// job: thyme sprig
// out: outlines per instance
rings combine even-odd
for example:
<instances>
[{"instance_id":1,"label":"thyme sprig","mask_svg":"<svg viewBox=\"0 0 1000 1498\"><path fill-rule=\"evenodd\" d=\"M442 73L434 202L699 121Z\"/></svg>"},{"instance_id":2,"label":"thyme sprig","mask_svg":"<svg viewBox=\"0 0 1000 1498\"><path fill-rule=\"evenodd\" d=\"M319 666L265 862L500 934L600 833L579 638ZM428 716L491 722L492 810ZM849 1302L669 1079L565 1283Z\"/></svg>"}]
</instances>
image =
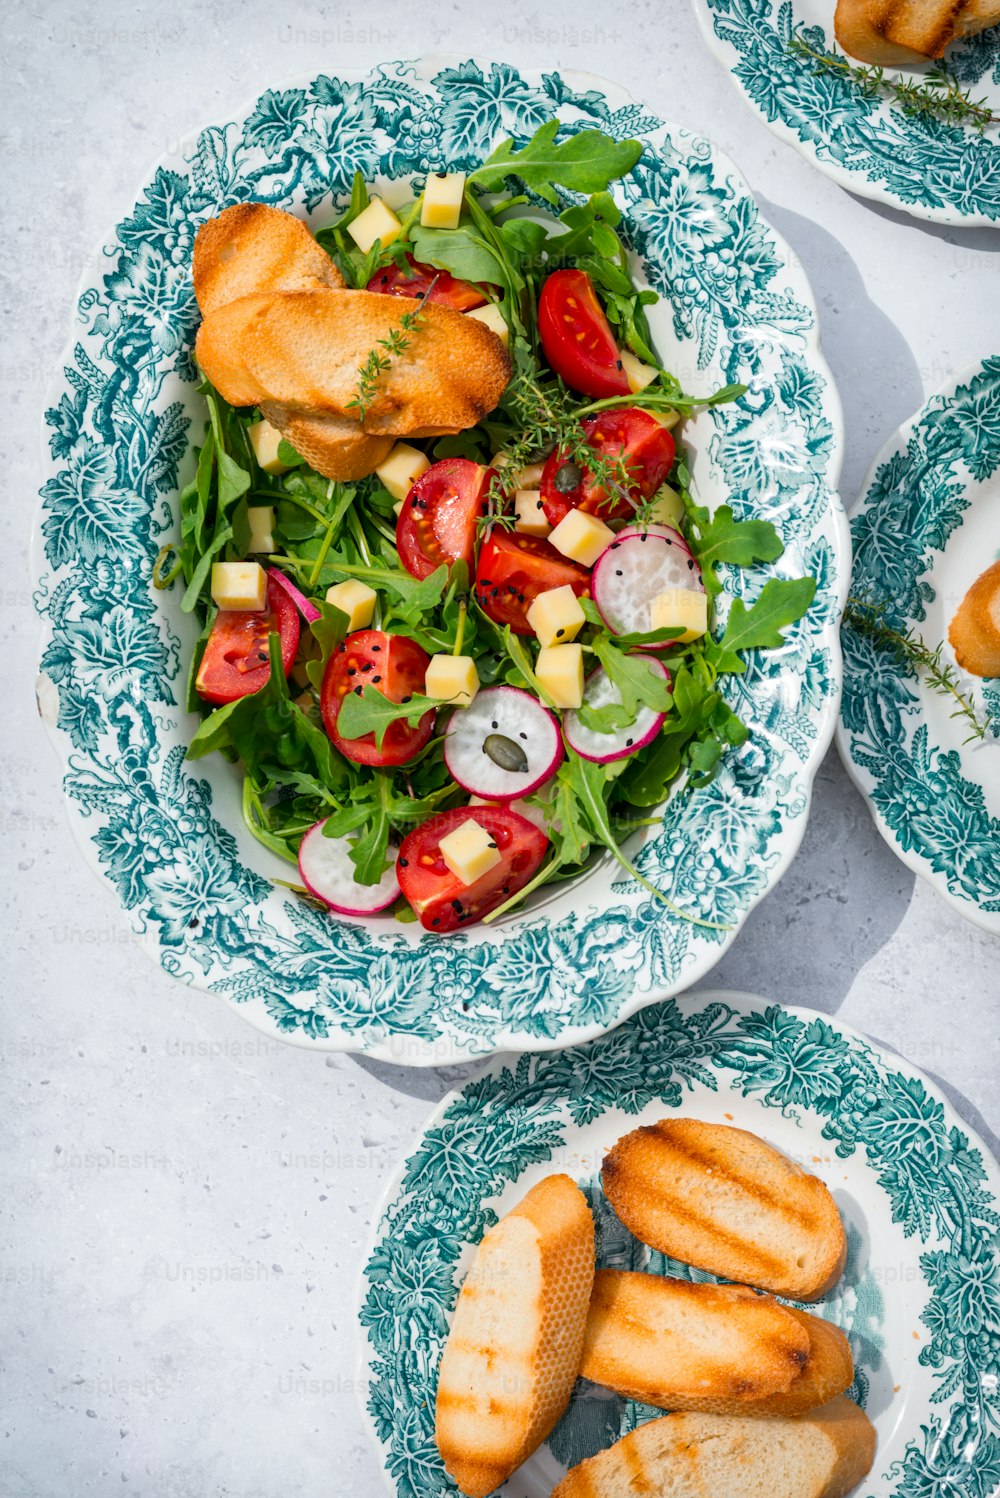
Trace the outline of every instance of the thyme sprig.
<instances>
[{"instance_id":1,"label":"thyme sprig","mask_svg":"<svg viewBox=\"0 0 1000 1498\"><path fill-rule=\"evenodd\" d=\"M855 64L834 52L811 47L797 35L789 44L789 50L812 61L816 69L835 73L856 83L868 98L882 93L890 95L908 117L926 115L951 125L968 125L980 133L1000 118L993 114L986 100L973 100L968 92L962 90L955 78L939 65L935 65L919 78L908 79L900 75L887 76L883 67Z\"/></svg>"},{"instance_id":2,"label":"thyme sprig","mask_svg":"<svg viewBox=\"0 0 1000 1498\"><path fill-rule=\"evenodd\" d=\"M424 307L438 279L436 275L426 290L418 299L418 307L401 315L397 325L389 329L385 337L378 340L358 369L358 385L356 393L347 404L347 409L357 412L359 422L363 423L378 392L378 384L383 374L391 368L393 361L405 352L410 346L411 340L409 335L421 325Z\"/></svg>"},{"instance_id":3,"label":"thyme sprig","mask_svg":"<svg viewBox=\"0 0 1000 1498\"><path fill-rule=\"evenodd\" d=\"M898 630L885 622L886 605L861 598L850 597L844 615L844 624L885 649L894 651L899 660L907 662L922 673L932 690L953 700L950 719L964 719L971 730L962 744L985 740L991 733L992 717L981 718L970 694L962 690L961 680L955 667L945 659L943 642L932 648L914 629Z\"/></svg>"}]
</instances>

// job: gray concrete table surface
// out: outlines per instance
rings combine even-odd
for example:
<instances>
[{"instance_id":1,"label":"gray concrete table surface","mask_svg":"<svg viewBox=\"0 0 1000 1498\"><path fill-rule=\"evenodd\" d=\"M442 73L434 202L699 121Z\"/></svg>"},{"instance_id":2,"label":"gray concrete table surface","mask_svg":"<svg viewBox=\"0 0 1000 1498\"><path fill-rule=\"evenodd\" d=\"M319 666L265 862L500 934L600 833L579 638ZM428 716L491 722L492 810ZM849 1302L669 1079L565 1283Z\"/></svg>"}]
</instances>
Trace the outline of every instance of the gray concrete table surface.
<instances>
[{"instance_id":1,"label":"gray concrete table surface","mask_svg":"<svg viewBox=\"0 0 1000 1498\"><path fill-rule=\"evenodd\" d=\"M0 613L6 668L2 762L5 965L0 1063L4 1119L0 1197L0 1498L313 1498L384 1491L355 1395L355 1286L373 1211L384 1182L431 1107L462 1073L408 1072L350 1058L313 1055L260 1038L221 1002L177 985L135 949L114 898L87 873L63 819L57 765L34 715L35 625L24 557L37 486L40 407L70 325L80 267L170 145L288 77L440 51L591 70L625 83L663 115L710 136L735 159L810 277L847 419L843 493L850 504L878 447L943 379L999 346L1000 231L931 227L855 199L830 182L755 119L706 50L685 0L483 5L268 6L259 0L83 5L28 0L4 20L1 412L6 427ZM903 867L884 844L832 751L819 774L812 819L796 862L707 981L835 1013L934 1075L962 1115L996 1148L998 948Z\"/></svg>"}]
</instances>

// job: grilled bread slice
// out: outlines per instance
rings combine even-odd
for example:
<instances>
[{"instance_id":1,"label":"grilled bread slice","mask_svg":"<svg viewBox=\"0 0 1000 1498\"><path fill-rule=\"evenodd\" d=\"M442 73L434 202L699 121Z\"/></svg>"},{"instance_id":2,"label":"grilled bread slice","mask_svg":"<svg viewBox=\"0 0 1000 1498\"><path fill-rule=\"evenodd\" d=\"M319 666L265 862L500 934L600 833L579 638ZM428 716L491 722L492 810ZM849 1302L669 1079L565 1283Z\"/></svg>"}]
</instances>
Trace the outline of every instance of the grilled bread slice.
<instances>
[{"instance_id":1,"label":"grilled bread slice","mask_svg":"<svg viewBox=\"0 0 1000 1498\"><path fill-rule=\"evenodd\" d=\"M195 240L192 271L196 299L203 316L230 302L254 293L283 290L308 290L344 287L343 279L333 260L317 243L307 226L293 215L264 203L252 202L229 207L200 227Z\"/></svg>"},{"instance_id":2,"label":"grilled bread slice","mask_svg":"<svg viewBox=\"0 0 1000 1498\"><path fill-rule=\"evenodd\" d=\"M807 1329L771 1296L762 1296L745 1286L696 1283L629 1271L601 1270L596 1274L587 1322L581 1374L629 1398L670 1410L700 1410L719 1413L740 1413L764 1397L786 1394L801 1376L809 1357L810 1339Z\"/></svg>"},{"instance_id":3,"label":"grilled bread slice","mask_svg":"<svg viewBox=\"0 0 1000 1498\"><path fill-rule=\"evenodd\" d=\"M755 1416L788 1416L799 1415L826 1404L849 1388L855 1378L853 1358L847 1338L841 1329L822 1318L787 1306L786 1311L800 1322L809 1337L810 1347L804 1368L787 1391L770 1395L754 1403L751 1413Z\"/></svg>"},{"instance_id":4,"label":"grilled bread slice","mask_svg":"<svg viewBox=\"0 0 1000 1498\"><path fill-rule=\"evenodd\" d=\"M486 1498L538 1447L565 1411L578 1371L594 1271L594 1228L588 1202L568 1176L556 1175L546 1178L484 1236L461 1292L439 1370L436 1409L436 1442L448 1472L468 1498Z\"/></svg>"},{"instance_id":5,"label":"grilled bread slice","mask_svg":"<svg viewBox=\"0 0 1000 1498\"><path fill-rule=\"evenodd\" d=\"M865 1414L846 1397L840 1396L822 1408L802 1417L759 1420L699 1413L676 1413L645 1423L605 1451L573 1468L554 1490L551 1498L636 1498L640 1493L663 1498L844 1498L872 1467L875 1451L875 1431Z\"/></svg>"},{"instance_id":6,"label":"grilled bread slice","mask_svg":"<svg viewBox=\"0 0 1000 1498\"><path fill-rule=\"evenodd\" d=\"M683 1118L672 1118L634 1131L620 1139L603 1163L603 1190L622 1221L637 1238L668 1255L728 1279L766 1289L797 1300L816 1300L840 1279L846 1258L846 1237L835 1203L825 1185L753 1134L740 1129Z\"/></svg>"},{"instance_id":7,"label":"grilled bread slice","mask_svg":"<svg viewBox=\"0 0 1000 1498\"><path fill-rule=\"evenodd\" d=\"M393 438L367 434L357 424L342 416L290 412L282 405L264 400L259 404L262 414L315 470L328 478L340 481L348 481L366 476L384 461L393 446Z\"/></svg>"},{"instance_id":8,"label":"grilled bread slice","mask_svg":"<svg viewBox=\"0 0 1000 1498\"><path fill-rule=\"evenodd\" d=\"M979 576L969 589L950 624L949 639L955 652L958 663L963 669L979 677L1000 677L1000 561L997 561Z\"/></svg>"},{"instance_id":9,"label":"grilled bread slice","mask_svg":"<svg viewBox=\"0 0 1000 1498\"><path fill-rule=\"evenodd\" d=\"M838 0L834 21L835 36L845 52L867 63L883 66L905 65L941 57L950 43L958 37L974 34L1000 22L1000 0Z\"/></svg>"},{"instance_id":10,"label":"grilled bread slice","mask_svg":"<svg viewBox=\"0 0 1000 1498\"><path fill-rule=\"evenodd\" d=\"M195 354L198 365L211 383L231 405L238 407L258 405L268 394L249 372L241 356L240 348L243 332L269 301L269 293L248 295L223 304L204 317L196 335Z\"/></svg>"}]
</instances>

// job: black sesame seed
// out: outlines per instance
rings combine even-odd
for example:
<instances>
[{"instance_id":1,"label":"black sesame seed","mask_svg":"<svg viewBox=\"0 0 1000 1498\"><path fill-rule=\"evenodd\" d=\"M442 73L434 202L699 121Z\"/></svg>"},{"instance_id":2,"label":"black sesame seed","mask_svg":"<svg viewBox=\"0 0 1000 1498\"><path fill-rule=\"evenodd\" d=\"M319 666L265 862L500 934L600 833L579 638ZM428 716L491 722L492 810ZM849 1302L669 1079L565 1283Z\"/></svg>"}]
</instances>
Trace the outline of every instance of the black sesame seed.
<instances>
[{"instance_id":1,"label":"black sesame seed","mask_svg":"<svg viewBox=\"0 0 1000 1498\"><path fill-rule=\"evenodd\" d=\"M495 719L491 722L491 726L494 730L498 729L498 723Z\"/></svg>"},{"instance_id":2,"label":"black sesame seed","mask_svg":"<svg viewBox=\"0 0 1000 1498\"><path fill-rule=\"evenodd\" d=\"M362 686L358 685L353 690L356 695L362 695Z\"/></svg>"},{"instance_id":3,"label":"black sesame seed","mask_svg":"<svg viewBox=\"0 0 1000 1498\"><path fill-rule=\"evenodd\" d=\"M524 732L520 732L519 737L523 740L527 740L527 734Z\"/></svg>"},{"instance_id":4,"label":"black sesame seed","mask_svg":"<svg viewBox=\"0 0 1000 1498\"><path fill-rule=\"evenodd\" d=\"M623 569L615 569L615 575L619 577L623 576Z\"/></svg>"},{"instance_id":5,"label":"black sesame seed","mask_svg":"<svg viewBox=\"0 0 1000 1498\"><path fill-rule=\"evenodd\" d=\"M398 865L400 868L404 868L408 867L409 862L406 858L400 857L398 860Z\"/></svg>"},{"instance_id":6,"label":"black sesame seed","mask_svg":"<svg viewBox=\"0 0 1000 1498\"><path fill-rule=\"evenodd\" d=\"M451 902L452 907L459 915L462 911L462 902L458 899L453 899Z\"/></svg>"},{"instance_id":7,"label":"black sesame seed","mask_svg":"<svg viewBox=\"0 0 1000 1498\"><path fill-rule=\"evenodd\" d=\"M556 637L559 638L563 637L565 633L565 628L559 628L556 632Z\"/></svg>"},{"instance_id":8,"label":"black sesame seed","mask_svg":"<svg viewBox=\"0 0 1000 1498\"><path fill-rule=\"evenodd\" d=\"M361 666L360 670L364 673L370 672L373 668L373 663L369 662L364 662Z\"/></svg>"},{"instance_id":9,"label":"black sesame seed","mask_svg":"<svg viewBox=\"0 0 1000 1498\"><path fill-rule=\"evenodd\" d=\"M437 927L440 923L440 918L433 918L432 922L432 926Z\"/></svg>"},{"instance_id":10,"label":"black sesame seed","mask_svg":"<svg viewBox=\"0 0 1000 1498\"><path fill-rule=\"evenodd\" d=\"M493 849L497 849L497 843L491 840L488 844L489 847Z\"/></svg>"},{"instance_id":11,"label":"black sesame seed","mask_svg":"<svg viewBox=\"0 0 1000 1498\"><path fill-rule=\"evenodd\" d=\"M628 738L626 741L626 747L631 747L634 741L633 738Z\"/></svg>"},{"instance_id":12,"label":"black sesame seed","mask_svg":"<svg viewBox=\"0 0 1000 1498\"><path fill-rule=\"evenodd\" d=\"M381 646L377 644L372 644L370 648L371 648L373 652L377 652L381 651Z\"/></svg>"},{"instance_id":13,"label":"black sesame seed","mask_svg":"<svg viewBox=\"0 0 1000 1498\"><path fill-rule=\"evenodd\" d=\"M347 673L351 678L357 674L357 667L349 667Z\"/></svg>"},{"instance_id":14,"label":"black sesame seed","mask_svg":"<svg viewBox=\"0 0 1000 1498\"><path fill-rule=\"evenodd\" d=\"M372 678L372 683L375 684L380 683L382 679L381 675L376 674Z\"/></svg>"},{"instance_id":15,"label":"black sesame seed","mask_svg":"<svg viewBox=\"0 0 1000 1498\"><path fill-rule=\"evenodd\" d=\"M693 559L689 559L687 564L689 570L693 570L695 564Z\"/></svg>"},{"instance_id":16,"label":"black sesame seed","mask_svg":"<svg viewBox=\"0 0 1000 1498\"><path fill-rule=\"evenodd\" d=\"M401 698L401 703L404 704L409 703L412 699L412 694L408 694Z\"/></svg>"}]
</instances>

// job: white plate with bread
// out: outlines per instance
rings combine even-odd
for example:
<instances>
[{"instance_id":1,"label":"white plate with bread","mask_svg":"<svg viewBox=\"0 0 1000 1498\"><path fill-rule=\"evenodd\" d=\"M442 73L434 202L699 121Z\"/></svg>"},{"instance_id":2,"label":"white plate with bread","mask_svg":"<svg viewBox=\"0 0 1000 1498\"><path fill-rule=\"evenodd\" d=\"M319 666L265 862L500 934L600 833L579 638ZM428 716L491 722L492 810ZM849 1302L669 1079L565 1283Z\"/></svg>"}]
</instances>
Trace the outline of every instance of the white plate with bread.
<instances>
[{"instance_id":1,"label":"white plate with bread","mask_svg":"<svg viewBox=\"0 0 1000 1498\"><path fill-rule=\"evenodd\" d=\"M390 1494L522 1498L846 1498L911 1498L992 1492L990 1422L997 1418L997 1208L1000 1174L984 1148L921 1074L834 1021L746 995L697 993L646 1010L601 1040L561 1053L498 1061L438 1107L387 1193L361 1283L362 1393Z\"/></svg>"},{"instance_id":2,"label":"white plate with bread","mask_svg":"<svg viewBox=\"0 0 1000 1498\"><path fill-rule=\"evenodd\" d=\"M795 147L824 173L858 196L882 202L919 218L954 225L1000 225L1000 0L769 0L692 0L705 40L752 108L778 136ZM935 80L943 71L951 81L947 88Z\"/></svg>"}]
</instances>

